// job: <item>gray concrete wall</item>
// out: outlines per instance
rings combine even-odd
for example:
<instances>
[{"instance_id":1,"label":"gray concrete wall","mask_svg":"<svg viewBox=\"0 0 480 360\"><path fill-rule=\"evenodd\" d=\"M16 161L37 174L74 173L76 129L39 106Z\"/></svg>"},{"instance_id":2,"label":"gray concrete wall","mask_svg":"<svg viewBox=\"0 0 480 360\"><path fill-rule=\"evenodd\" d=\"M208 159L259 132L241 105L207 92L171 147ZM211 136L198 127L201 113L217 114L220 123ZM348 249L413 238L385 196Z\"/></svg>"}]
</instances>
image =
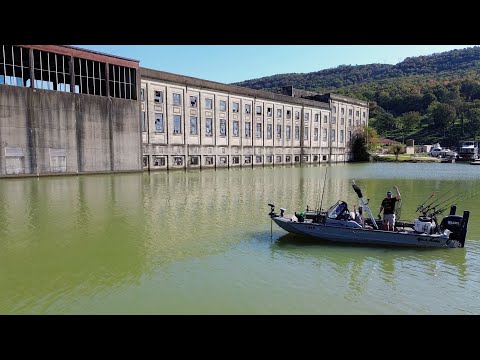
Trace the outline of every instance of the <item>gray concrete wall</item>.
<instances>
[{"instance_id":1,"label":"gray concrete wall","mask_svg":"<svg viewBox=\"0 0 480 360\"><path fill-rule=\"evenodd\" d=\"M0 85L0 176L45 175L60 173L70 174L96 172L125 171L142 171L142 165L139 150L141 148L139 108L139 101L35 89L5 85Z\"/></svg>"}]
</instances>

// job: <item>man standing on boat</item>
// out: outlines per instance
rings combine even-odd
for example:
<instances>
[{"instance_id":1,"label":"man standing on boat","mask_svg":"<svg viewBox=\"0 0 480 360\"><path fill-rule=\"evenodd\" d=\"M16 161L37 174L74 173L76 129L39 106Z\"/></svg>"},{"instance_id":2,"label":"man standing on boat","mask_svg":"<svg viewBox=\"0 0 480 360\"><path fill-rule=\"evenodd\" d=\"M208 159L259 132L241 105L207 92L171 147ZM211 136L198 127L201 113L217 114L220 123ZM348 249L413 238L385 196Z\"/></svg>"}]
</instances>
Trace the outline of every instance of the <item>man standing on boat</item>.
<instances>
[{"instance_id":1,"label":"man standing on boat","mask_svg":"<svg viewBox=\"0 0 480 360\"><path fill-rule=\"evenodd\" d=\"M382 202L380 208L379 219L383 210L384 215L383 224L383 229L389 231L394 231L395 221L395 208L396 202L400 200L401 196L397 186L394 187L397 193L397 197L392 197L392 192L390 191L387 192L387 196Z\"/></svg>"}]
</instances>

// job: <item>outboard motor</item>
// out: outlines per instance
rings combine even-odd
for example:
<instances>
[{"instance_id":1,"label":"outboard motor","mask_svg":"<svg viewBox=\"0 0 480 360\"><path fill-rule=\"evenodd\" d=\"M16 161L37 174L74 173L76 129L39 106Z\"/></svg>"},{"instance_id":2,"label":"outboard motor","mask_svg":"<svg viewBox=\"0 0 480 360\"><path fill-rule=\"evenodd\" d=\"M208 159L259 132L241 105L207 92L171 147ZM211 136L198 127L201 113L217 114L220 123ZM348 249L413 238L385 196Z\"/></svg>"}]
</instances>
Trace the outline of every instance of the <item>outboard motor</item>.
<instances>
[{"instance_id":1,"label":"outboard motor","mask_svg":"<svg viewBox=\"0 0 480 360\"><path fill-rule=\"evenodd\" d=\"M448 215L444 217L440 225L441 232L448 230L452 232L449 235L449 239L453 240L457 240L461 243L462 247L464 246L467 229L467 227L469 216L469 211L464 211L463 217L458 215Z\"/></svg>"}]
</instances>

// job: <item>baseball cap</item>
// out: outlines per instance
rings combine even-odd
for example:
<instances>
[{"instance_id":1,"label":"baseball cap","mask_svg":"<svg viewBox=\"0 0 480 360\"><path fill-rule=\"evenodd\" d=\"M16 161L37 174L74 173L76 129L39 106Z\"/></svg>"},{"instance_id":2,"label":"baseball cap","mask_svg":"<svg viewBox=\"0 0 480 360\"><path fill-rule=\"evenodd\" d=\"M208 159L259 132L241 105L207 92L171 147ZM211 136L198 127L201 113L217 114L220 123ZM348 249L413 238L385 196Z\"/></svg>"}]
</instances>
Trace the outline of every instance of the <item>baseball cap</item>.
<instances>
[{"instance_id":1,"label":"baseball cap","mask_svg":"<svg viewBox=\"0 0 480 360\"><path fill-rule=\"evenodd\" d=\"M387 195L392 195L392 192L391 191L387 191Z\"/></svg>"}]
</instances>

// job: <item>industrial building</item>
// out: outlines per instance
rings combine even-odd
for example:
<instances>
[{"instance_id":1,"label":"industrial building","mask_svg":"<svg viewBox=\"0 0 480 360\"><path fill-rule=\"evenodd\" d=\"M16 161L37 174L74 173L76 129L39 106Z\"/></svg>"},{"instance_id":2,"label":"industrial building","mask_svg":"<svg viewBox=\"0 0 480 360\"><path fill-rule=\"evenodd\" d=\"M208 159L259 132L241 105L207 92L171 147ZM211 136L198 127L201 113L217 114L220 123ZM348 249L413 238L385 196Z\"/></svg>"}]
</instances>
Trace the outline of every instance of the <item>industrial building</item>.
<instances>
[{"instance_id":1,"label":"industrial building","mask_svg":"<svg viewBox=\"0 0 480 360\"><path fill-rule=\"evenodd\" d=\"M0 56L0 176L14 176L93 173L195 168L243 167L330 162L344 162L351 159L349 144L353 134L368 124L368 106L367 102L333 94L318 94L288 87L280 94L234 86L140 67L138 61L68 46L46 45L2 45Z\"/></svg>"}]
</instances>

